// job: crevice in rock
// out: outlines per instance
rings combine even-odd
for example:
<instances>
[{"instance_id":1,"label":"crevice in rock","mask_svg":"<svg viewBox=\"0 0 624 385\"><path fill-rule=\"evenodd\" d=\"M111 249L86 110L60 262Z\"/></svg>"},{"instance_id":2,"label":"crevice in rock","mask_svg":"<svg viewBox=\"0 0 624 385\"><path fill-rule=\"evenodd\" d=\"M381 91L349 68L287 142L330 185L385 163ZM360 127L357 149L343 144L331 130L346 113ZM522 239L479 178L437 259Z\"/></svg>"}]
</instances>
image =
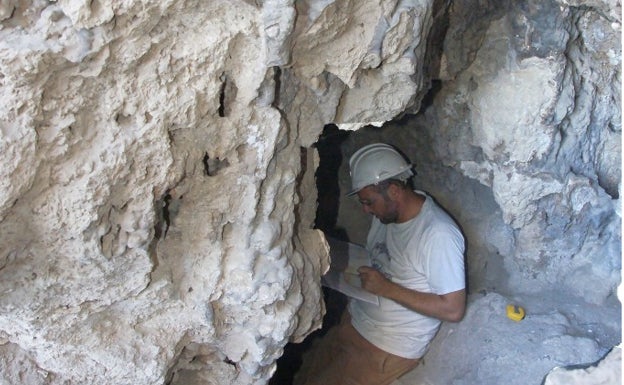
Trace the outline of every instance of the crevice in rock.
<instances>
[{"instance_id":1,"label":"crevice in rock","mask_svg":"<svg viewBox=\"0 0 624 385\"><path fill-rule=\"evenodd\" d=\"M226 117L230 115L231 109L231 103L235 100L237 93L237 88L234 82L227 73L223 72L219 79L221 81L219 97L218 117Z\"/></svg>"},{"instance_id":2,"label":"crevice in rock","mask_svg":"<svg viewBox=\"0 0 624 385\"><path fill-rule=\"evenodd\" d=\"M278 65L274 67L274 73L273 77L274 83L274 97L272 102L271 105L275 108L279 109L280 103L280 95L282 70Z\"/></svg>"},{"instance_id":3,"label":"crevice in rock","mask_svg":"<svg viewBox=\"0 0 624 385\"><path fill-rule=\"evenodd\" d=\"M164 227L163 238L166 237L168 231L170 226L170 221L171 221L170 217L169 206L172 198L170 194L168 194L170 193L166 194L163 200L163 207L162 211L163 221Z\"/></svg>"},{"instance_id":4,"label":"crevice in rock","mask_svg":"<svg viewBox=\"0 0 624 385\"><path fill-rule=\"evenodd\" d=\"M223 75L219 78L222 82L220 89L219 98L219 102L218 113L219 117L225 117L225 92L227 85L227 76Z\"/></svg>"},{"instance_id":5,"label":"crevice in rock","mask_svg":"<svg viewBox=\"0 0 624 385\"><path fill-rule=\"evenodd\" d=\"M204 175L211 177L217 175L220 170L229 166L229 162L226 158L222 160L217 157L215 159L211 159L207 152L206 152L202 160Z\"/></svg>"}]
</instances>

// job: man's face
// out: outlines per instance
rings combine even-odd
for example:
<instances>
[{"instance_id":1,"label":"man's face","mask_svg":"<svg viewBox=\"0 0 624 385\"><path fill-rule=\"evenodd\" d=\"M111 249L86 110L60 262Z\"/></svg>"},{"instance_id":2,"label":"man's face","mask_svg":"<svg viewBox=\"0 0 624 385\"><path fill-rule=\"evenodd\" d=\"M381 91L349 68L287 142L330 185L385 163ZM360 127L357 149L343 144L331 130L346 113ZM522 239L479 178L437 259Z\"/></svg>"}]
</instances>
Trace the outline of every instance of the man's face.
<instances>
[{"instance_id":1,"label":"man's face","mask_svg":"<svg viewBox=\"0 0 624 385\"><path fill-rule=\"evenodd\" d=\"M378 218L383 224L395 223L398 218L397 204L385 194L381 192L374 186L367 186L357 193L359 201L362 205L364 212L371 214Z\"/></svg>"}]
</instances>

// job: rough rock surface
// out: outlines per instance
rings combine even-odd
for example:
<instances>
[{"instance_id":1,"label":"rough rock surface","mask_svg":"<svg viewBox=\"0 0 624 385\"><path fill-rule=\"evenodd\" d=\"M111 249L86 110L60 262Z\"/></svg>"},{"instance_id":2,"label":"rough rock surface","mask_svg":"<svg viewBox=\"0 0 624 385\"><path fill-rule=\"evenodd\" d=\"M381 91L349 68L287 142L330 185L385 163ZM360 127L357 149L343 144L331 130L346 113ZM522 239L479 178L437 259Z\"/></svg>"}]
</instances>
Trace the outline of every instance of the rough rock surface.
<instances>
[{"instance_id":1,"label":"rough rock surface","mask_svg":"<svg viewBox=\"0 0 624 385\"><path fill-rule=\"evenodd\" d=\"M336 121L353 127L392 119L425 94L423 61L428 31L432 23L431 1L206 1L177 0L157 1L7 1L0 2L0 253L0 382L11 384L247 384L267 382L287 340L299 340L319 326L323 312L319 280L328 263L327 246L320 232L312 230L315 202L314 171L319 160L312 146L325 124Z\"/></svg>"},{"instance_id":2,"label":"rough rock surface","mask_svg":"<svg viewBox=\"0 0 624 385\"><path fill-rule=\"evenodd\" d=\"M569 332L575 327L566 316L554 310L543 314L529 314L522 321L518 322L508 319L504 312L509 299L494 293L476 294L470 298L465 320L459 324L445 323L438 333L438 338L442 341L432 346L420 367L396 381L394 385L422 384L433 385L451 384L462 385L487 384L507 384L511 385L540 384L545 376L552 368L569 362L584 363L596 362L601 356L595 340L584 336L576 336ZM455 351L452 357L447 354L451 349Z\"/></svg>"},{"instance_id":3,"label":"rough rock surface","mask_svg":"<svg viewBox=\"0 0 624 385\"><path fill-rule=\"evenodd\" d=\"M603 385L617 385L621 384L622 376L622 357L621 346L617 346L603 359L599 363L587 367L575 368L557 368L547 375L543 385L580 385L584 384Z\"/></svg>"}]
</instances>

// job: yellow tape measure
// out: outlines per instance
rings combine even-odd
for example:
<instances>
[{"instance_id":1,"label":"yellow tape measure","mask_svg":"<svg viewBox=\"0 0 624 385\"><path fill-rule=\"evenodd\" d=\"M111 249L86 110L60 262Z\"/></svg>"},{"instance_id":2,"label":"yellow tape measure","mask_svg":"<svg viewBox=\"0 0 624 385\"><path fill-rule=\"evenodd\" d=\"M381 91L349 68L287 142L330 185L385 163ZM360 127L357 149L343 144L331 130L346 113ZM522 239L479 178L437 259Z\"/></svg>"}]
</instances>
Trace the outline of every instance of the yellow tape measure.
<instances>
[{"instance_id":1,"label":"yellow tape measure","mask_svg":"<svg viewBox=\"0 0 624 385\"><path fill-rule=\"evenodd\" d=\"M517 305L509 304L506 309L507 315L507 317L517 322L522 320L525 316L525 310L521 307Z\"/></svg>"}]
</instances>

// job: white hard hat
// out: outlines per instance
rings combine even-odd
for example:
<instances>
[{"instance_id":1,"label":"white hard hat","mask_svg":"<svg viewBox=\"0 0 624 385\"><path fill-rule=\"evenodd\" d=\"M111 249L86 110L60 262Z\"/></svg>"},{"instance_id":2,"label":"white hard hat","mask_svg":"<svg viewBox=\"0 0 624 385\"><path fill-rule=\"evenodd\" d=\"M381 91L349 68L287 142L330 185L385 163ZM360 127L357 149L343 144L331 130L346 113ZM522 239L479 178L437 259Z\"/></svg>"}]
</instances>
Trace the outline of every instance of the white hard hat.
<instances>
[{"instance_id":1,"label":"white hard hat","mask_svg":"<svg viewBox=\"0 0 624 385\"><path fill-rule=\"evenodd\" d=\"M373 185L392 178L403 179L407 179L413 175L410 164L390 145L381 143L375 143L363 147L353 154L349 161L352 189L346 196L350 196L355 194L366 186Z\"/></svg>"}]
</instances>

